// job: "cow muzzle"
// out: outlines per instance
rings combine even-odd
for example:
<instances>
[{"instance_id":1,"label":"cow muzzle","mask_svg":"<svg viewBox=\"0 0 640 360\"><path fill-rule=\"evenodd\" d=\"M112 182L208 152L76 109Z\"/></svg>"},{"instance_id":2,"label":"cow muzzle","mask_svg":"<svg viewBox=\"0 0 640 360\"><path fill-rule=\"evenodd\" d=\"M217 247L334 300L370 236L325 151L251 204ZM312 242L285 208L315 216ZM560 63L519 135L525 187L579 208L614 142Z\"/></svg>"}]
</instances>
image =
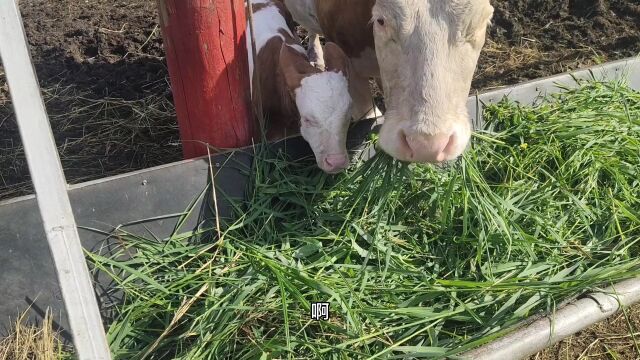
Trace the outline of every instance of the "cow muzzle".
<instances>
[{"instance_id":1,"label":"cow muzzle","mask_svg":"<svg viewBox=\"0 0 640 360\"><path fill-rule=\"evenodd\" d=\"M456 159L463 153L469 142L471 134L471 126L467 119L458 121L450 127L449 125L449 130L430 134L422 131L416 130L410 126L399 126L394 123L383 124L380 134L380 146L387 153L398 160L419 163L439 163Z\"/></svg>"}]
</instances>

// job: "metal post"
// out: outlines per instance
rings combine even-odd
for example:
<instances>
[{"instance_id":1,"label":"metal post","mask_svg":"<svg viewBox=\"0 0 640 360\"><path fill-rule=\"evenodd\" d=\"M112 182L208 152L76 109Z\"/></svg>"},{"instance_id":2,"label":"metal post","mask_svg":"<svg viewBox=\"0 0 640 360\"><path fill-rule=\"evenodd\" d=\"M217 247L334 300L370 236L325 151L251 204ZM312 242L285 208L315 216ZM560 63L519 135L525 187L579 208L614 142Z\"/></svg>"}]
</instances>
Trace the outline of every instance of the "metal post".
<instances>
[{"instance_id":1,"label":"metal post","mask_svg":"<svg viewBox=\"0 0 640 360\"><path fill-rule=\"evenodd\" d=\"M4 65L13 104L41 215L50 249L55 265L73 336L76 353L81 360L107 360L111 358L104 331L89 272L86 263L67 192L67 186L34 69L29 54L25 34L17 4L13 1L0 0L0 56Z\"/></svg>"}]
</instances>

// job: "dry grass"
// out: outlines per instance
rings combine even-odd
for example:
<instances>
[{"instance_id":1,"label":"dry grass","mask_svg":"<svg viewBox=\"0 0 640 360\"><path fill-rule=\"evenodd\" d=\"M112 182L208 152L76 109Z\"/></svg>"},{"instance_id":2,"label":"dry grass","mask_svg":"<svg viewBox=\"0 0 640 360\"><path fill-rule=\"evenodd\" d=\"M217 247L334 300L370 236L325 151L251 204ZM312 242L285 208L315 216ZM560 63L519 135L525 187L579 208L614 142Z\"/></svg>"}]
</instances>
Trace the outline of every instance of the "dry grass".
<instances>
[{"instance_id":1,"label":"dry grass","mask_svg":"<svg viewBox=\"0 0 640 360\"><path fill-rule=\"evenodd\" d=\"M48 111L51 125L68 182L76 183L150 167L181 159L181 150L178 140L173 103L160 91L152 91L149 96L135 100L126 100L106 97L97 99L76 86L61 86L43 88L42 93ZM27 165L17 126L9 100L2 107L2 100L0 96L0 132L3 136L0 140L0 200L27 194L32 191ZM148 84L152 87L167 87L164 83Z\"/></svg>"},{"instance_id":2,"label":"dry grass","mask_svg":"<svg viewBox=\"0 0 640 360\"><path fill-rule=\"evenodd\" d=\"M42 323L37 326L26 324L27 311L19 316L9 334L6 338L0 340L0 360L56 360L64 358L64 348L56 333L53 329L53 320L51 315L48 311Z\"/></svg>"},{"instance_id":3,"label":"dry grass","mask_svg":"<svg viewBox=\"0 0 640 360\"><path fill-rule=\"evenodd\" d=\"M539 49L538 44L534 41L525 41L522 46L514 47L510 47L503 43L498 43L488 39L483 50L484 54L490 61L482 62L483 66L476 76L480 77L492 74L500 74L506 71L516 72L524 67L528 66L541 60L545 57L545 53Z\"/></svg>"},{"instance_id":4,"label":"dry grass","mask_svg":"<svg viewBox=\"0 0 640 360\"><path fill-rule=\"evenodd\" d=\"M5 104L8 100L8 95L7 97L8 91L8 86L6 83L5 78L5 74L4 69L0 62L0 107L5 106Z\"/></svg>"},{"instance_id":5,"label":"dry grass","mask_svg":"<svg viewBox=\"0 0 640 360\"><path fill-rule=\"evenodd\" d=\"M506 43L496 42L488 38L482 53L474 79L473 90L479 89L486 90L513 84L551 74L557 74L601 63L607 60L607 56L592 48L585 46L578 49L559 49L555 51L544 51L543 44L534 38L523 38L522 42L516 46L512 46Z\"/></svg>"}]
</instances>

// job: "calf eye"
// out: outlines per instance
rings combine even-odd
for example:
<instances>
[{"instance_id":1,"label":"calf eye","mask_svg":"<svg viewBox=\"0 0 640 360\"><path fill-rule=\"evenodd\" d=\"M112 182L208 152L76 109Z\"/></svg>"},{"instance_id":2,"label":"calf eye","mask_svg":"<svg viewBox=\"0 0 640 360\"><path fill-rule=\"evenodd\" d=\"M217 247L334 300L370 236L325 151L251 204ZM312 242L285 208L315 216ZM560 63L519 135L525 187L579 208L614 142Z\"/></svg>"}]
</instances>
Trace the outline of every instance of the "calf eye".
<instances>
[{"instance_id":1,"label":"calf eye","mask_svg":"<svg viewBox=\"0 0 640 360\"><path fill-rule=\"evenodd\" d=\"M383 18L379 18L378 17L377 22L380 26L384 26L385 24L385 20Z\"/></svg>"}]
</instances>

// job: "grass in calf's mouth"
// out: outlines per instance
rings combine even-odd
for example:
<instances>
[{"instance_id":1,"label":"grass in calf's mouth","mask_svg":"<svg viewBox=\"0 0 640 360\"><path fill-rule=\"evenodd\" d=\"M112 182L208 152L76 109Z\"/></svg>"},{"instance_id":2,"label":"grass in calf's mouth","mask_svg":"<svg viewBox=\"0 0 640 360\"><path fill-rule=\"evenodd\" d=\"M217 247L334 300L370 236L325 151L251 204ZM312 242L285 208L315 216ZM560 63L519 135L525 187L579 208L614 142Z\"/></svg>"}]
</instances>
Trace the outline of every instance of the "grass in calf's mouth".
<instances>
[{"instance_id":1,"label":"grass in calf's mouth","mask_svg":"<svg viewBox=\"0 0 640 360\"><path fill-rule=\"evenodd\" d=\"M486 109L487 130L475 134L473 146L460 161L445 167L401 164L380 153L368 161L361 161L344 175L331 177L321 173L312 161L295 162L260 148L254 161L247 200L237 204L237 219L223 227L218 243L199 243L193 240L200 234L178 232L163 241L119 230L120 249L111 255L88 254L96 269L112 276L124 298L110 310L115 314L107 336L117 359L328 359L443 358L491 341L522 320L553 309L579 295L640 274L640 94L622 84L591 81L531 108L504 101ZM330 302L330 320L314 321L310 316L312 302Z\"/></svg>"}]
</instances>

